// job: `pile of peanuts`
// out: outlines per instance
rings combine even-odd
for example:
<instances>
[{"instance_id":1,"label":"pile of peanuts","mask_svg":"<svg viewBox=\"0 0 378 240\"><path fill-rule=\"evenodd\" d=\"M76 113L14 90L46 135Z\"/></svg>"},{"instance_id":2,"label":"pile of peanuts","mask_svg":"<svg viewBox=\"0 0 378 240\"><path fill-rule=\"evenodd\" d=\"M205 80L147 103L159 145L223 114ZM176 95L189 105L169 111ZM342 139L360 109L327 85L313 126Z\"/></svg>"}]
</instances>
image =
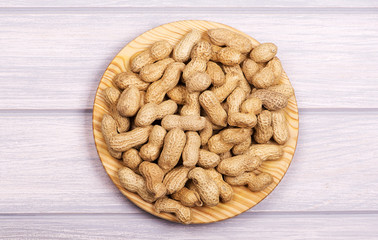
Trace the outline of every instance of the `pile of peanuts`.
<instances>
[{"instance_id":1,"label":"pile of peanuts","mask_svg":"<svg viewBox=\"0 0 378 240\"><path fill-rule=\"evenodd\" d=\"M116 87L109 87L103 91L103 97L109 108L109 114L104 114L102 122L102 134L112 157L123 160L123 167L118 170L119 181L126 190L136 193L146 202L153 203L156 212L167 212L175 214L178 220L183 223L190 223L192 219L191 207L215 206L220 202L227 202L233 199L233 186L246 186L252 191L262 191L273 182L273 177L268 173L261 172L258 168L265 161L281 159L283 152L282 146L289 138L288 125L283 111L294 92L291 86L280 83L284 74L280 61L276 56L277 48L273 43L265 43L254 46L247 37L227 29L209 29L204 37L200 31L194 29L189 32L174 46L164 40L153 43L148 49L132 57L130 61L130 71L120 73L114 77L113 82Z\"/></svg>"}]
</instances>

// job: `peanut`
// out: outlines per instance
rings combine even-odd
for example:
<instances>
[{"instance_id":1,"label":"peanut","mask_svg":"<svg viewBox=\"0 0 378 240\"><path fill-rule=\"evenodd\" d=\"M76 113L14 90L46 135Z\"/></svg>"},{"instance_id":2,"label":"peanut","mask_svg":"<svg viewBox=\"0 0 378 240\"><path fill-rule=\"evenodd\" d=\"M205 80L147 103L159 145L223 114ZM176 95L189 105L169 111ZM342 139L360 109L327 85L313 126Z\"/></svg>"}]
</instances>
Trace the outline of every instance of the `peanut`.
<instances>
[{"instance_id":1,"label":"peanut","mask_svg":"<svg viewBox=\"0 0 378 240\"><path fill-rule=\"evenodd\" d=\"M143 177L137 174L132 170L126 167L123 167L118 170L118 175L120 183L125 189L131 192L137 193L141 198L147 202L151 203L155 201L156 200L155 196L147 191L147 188L146 183Z\"/></svg>"},{"instance_id":2,"label":"peanut","mask_svg":"<svg viewBox=\"0 0 378 240\"><path fill-rule=\"evenodd\" d=\"M246 140L241 143L236 145L232 148L232 153L235 155L240 155L244 153L248 150L252 143L252 139L253 138L249 137L245 139Z\"/></svg>"},{"instance_id":3,"label":"peanut","mask_svg":"<svg viewBox=\"0 0 378 240\"><path fill-rule=\"evenodd\" d=\"M214 92L210 91L205 91L200 95L199 100L200 104L203 108L209 118L211 122L217 125L225 127L227 124L227 114L222 107Z\"/></svg>"},{"instance_id":4,"label":"peanut","mask_svg":"<svg viewBox=\"0 0 378 240\"><path fill-rule=\"evenodd\" d=\"M129 149L144 143L148 141L148 137L152 129L152 126L146 126L148 127L144 127L136 128L128 132L118 134L113 136L109 141L109 146L114 150L123 152L128 150Z\"/></svg>"},{"instance_id":5,"label":"peanut","mask_svg":"<svg viewBox=\"0 0 378 240\"><path fill-rule=\"evenodd\" d=\"M177 109L177 105L174 101L170 100L168 100L158 104L160 105L153 103L148 103L146 104L140 109L135 118L135 122L136 126L147 126L152 124L155 120L159 120L166 116L167 115L173 114L175 113Z\"/></svg>"},{"instance_id":6,"label":"peanut","mask_svg":"<svg viewBox=\"0 0 378 240\"><path fill-rule=\"evenodd\" d=\"M180 114L183 116L189 116L191 115L200 116L200 112L201 108L200 107L199 98L200 92L194 92L192 93L186 92L185 100L185 104L184 105L181 109Z\"/></svg>"},{"instance_id":7,"label":"peanut","mask_svg":"<svg viewBox=\"0 0 378 240\"><path fill-rule=\"evenodd\" d=\"M254 144L244 153L246 154L253 157L259 157L262 161L271 160L279 160L283 155L283 149L281 146L273 144Z\"/></svg>"},{"instance_id":8,"label":"peanut","mask_svg":"<svg viewBox=\"0 0 378 240\"><path fill-rule=\"evenodd\" d=\"M231 126L237 126L242 128L245 127L251 128L255 126L257 121L256 116L252 113L242 113L240 112L240 108L241 104L245 101L246 95L242 88L238 87L228 96L227 100L228 106L228 124Z\"/></svg>"},{"instance_id":9,"label":"peanut","mask_svg":"<svg viewBox=\"0 0 378 240\"><path fill-rule=\"evenodd\" d=\"M207 63L210 59L212 55L211 44L204 40L200 40L194 47L191 53L191 60L185 67L183 71L183 79L185 83L193 74L197 72L204 73L206 70Z\"/></svg>"},{"instance_id":10,"label":"peanut","mask_svg":"<svg viewBox=\"0 0 378 240\"><path fill-rule=\"evenodd\" d=\"M167 189L167 194L172 194L182 189L185 185L188 179L188 174L190 170L191 169L186 167L183 166L174 168L165 175L163 182Z\"/></svg>"},{"instance_id":11,"label":"peanut","mask_svg":"<svg viewBox=\"0 0 378 240\"><path fill-rule=\"evenodd\" d=\"M238 74L239 78L239 87L240 87L244 90L247 95L249 95L251 91L251 87L246 79L240 66L240 65L229 66L223 65L223 69L227 75L229 73L234 73Z\"/></svg>"},{"instance_id":12,"label":"peanut","mask_svg":"<svg viewBox=\"0 0 378 240\"><path fill-rule=\"evenodd\" d=\"M268 90L279 93L283 94L285 97L289 99L290 97L294 95L294 90L291 85L285 84L282 84L278 85L272 86L267 89Z\"/></svg>"},{"instance_id":13,"label":"peanut","mask_svg":"<svg viewBox=\"0 0 378 240\"><path fill-rule=\"evenodd\" d=\"M286 96L280 93L264 89L260 89L252 93L252 97L254 97L259 98L262 102L263 106L267 109L272 111L281 109L286 107L288 103L288 100Z\"/></svg>"},{"instance_id":14,"label":"peanut","mask_svg":"<svg viewBox=\"0 0 378 240\"><path fill-rule=\"evenodd\" d=\"M281 110L277 110L279 111L272 111L271 115L272 117L273 138L278 144L282 145L286 143L288 141L289 137L289 131L287 122L285 116L284 112Z\"/></svg>"},{"instance_id":15,"label":"peanut","mask_svg":"<svg viewBox=\"0 0 378 240\"><path fill-rule=\"evenodd\" d=\"M216 45L212 44L211 45L212 51L212 55L210 59L210 60L215 62L219 62L219 60L217 56L218 56L218 52L223 48Z\"/></svg>"},{"instance_id":16,"label":"peanut","mask_svg":"<svg viewBox=\"0 0 378 240\"><path fill-rule=\"evenodd\" d=\"M186 86L178 85L171 90L167 92L168 97L179 105L183 105L185 104L185 100L187 92L187 91L185 87Z\"/></svg>"},{"instance_id":17,"label":"peanut","mask_svg":"<svg viewBox=\"0 0 378 240\"><path fill-rule=\"evenodd\" d=\"M210 138L208 142L209 150L214 153L219 154L224 153L232 149L233 146L241 143L251 136L252 131L251 129L237 128L230 128L232 129L227 129L223 130L218 134L214 135Z\"/></svg>"},{"instance_id":18,"label":"peanut","mask_svg":"<svg viewBox=\"0 0 378 240\"><path fill-rule=\"evenodd\" d=\"M270 60L266 66L272 69L274 76L275 80L274 85L279 84L279 81L282 74L283 70L280 60L276 57L275 57L271 60Z\"/></svg>"},{"instance_id":19,"label":"peanut","mask_svg":"<svg viewBox=\"0 0 378 240\"><path fill-rule=\"evenodd\" d=\"M162 41L158 41L152 44L150 48L140 53L136 56L132 58L131 63L130 62L131 71L136 72L138 72L146 65L154 63L155 61L167 58L172 51L172 47L167 40L162 40Z\"/></svg>"},{"instance_id":20,"label":"peanut","mask_svg":"<svg viewBox=\"0 0 378 240\"><path fill-rule=\"evenodd\" d=\"M105 89L104 96L105 101L109 108L110 114L112 117L116 122L117 128L116 126L118 133L125 132L130 128L130 120L126 117L121 116L119 112L117 110L117 103L119 98L121 94L119 90L115 88L111 87Z\"/></svg>"},{"instance_id":21,"label":"peanut","mask_svg":"<svg viewBox=\"0 0 378 240\"><path fill-rule=\"evenodd\" d=\"M141 158L146 161L155 161L159 156L162 146L163 148L164 138L167 132L164 128L158 125L155 125L152 129L150 134L148 143L142 146L139 153Z\"/></svg>"},{"instance_id":22,"label":"peanut","mask_svg":"<svg viewBox=\"0 0 378 240\"><path fill-rule=\"evenodd\" d=\"M198 193L185 187L184 187L170 196L172 197L172 198L181 202L181 204L185 206L190 207L202 206L203 204Z\"/></svg>"},{"instance_id":23,"label":"peanut","mask_svg":"<svg viewBox=\"0 0 378 240\"><path fill-rule=\"evenodd\" d=\"M257 88L267 88L275 84L275 77L271 67L267 67L269 66L263 68L255 74L252 78L251 83Z\"/></svg>"},{"instance_id":24,"label":"peanut","mask_svg":"<svg viewBox=\"0 0 378 240\"><path fill-rule=\"evenodd\" d=\"M204 168L212 168L216 167L219 163L220 161L220 157L215 153L202 149L200 149L199 152L198 166Z\"/></svg>"},{"instance_id":25,"label":"peanut","mask_svg":"<svg viewBox=\"0 0 378 240\"><path fill-rule=\"evenodd\" d=\"M262 43L251 51L250 56L251 59L258 63L264 63L270 61L276 55L277 51L277 47L275 44L271 43Z\"/></svg>"},{"instance_id":26,"label":"peanut","mask_svg":"<svg viewBox=\"0 0 378 240\"><path fill-rule=\"evenodd\" d=\"M149 162L142 162L139 166L139 171L144 178L145 178L147 190L151 193L154 194L155 198L161 198L161 197L166 195L167 190L165 186L162 182L164 177L164 173L160 167L157 164Z\"/></svg>"},{"instance_id":27,"label":"peanut","mask_svg":"<svg viewBox=\"0 0 378 240\"><path fill-rule=\"evenodd\" d=\"M217 58L222 64L227 65L234 65L239 64L243 61L245 60L246 56L237 50L233 48L229 47L225 47L220 50L217 55Z\"/></svg>"},{"instance_id":28,"label":"peanut","mask_svg":"<svg viewBox=\"0 0 378 240\"><path fill-rule=\"evenodd\" d=\"M105 114L103 117L101 124L101 130L106 144L109 152L111 156L115 158L120 159L122 155L122 152L116 151L110 148L109 146L109 142L111 138L117 134L118 134L117 129L116 121L109 115Z\"/></svg>"},{"instance_id":29,"label":"peanut","mask_svg":"<svg viewBox=\"0 0 378 240\"><path fill-rule=\"evenodd\" d=\"M139 109L141 104L140 103L140 91L134 86L129 86L128 88L123 91L118 101L117 105L117 109L119 113L123 116L127 117L131 117L135 115Z\"/></svg>"},{"instance_id":30,"label":"peanut","mask_svg":"<svg viewBox=\"0 0 378 240\"><path fill-rule=\"evenodd\" d=\"M169 131L170 130L176 128L186 131L198 131L203 130L206 124L206 120L204 117L192 115L188 116L171 115L167 115L162 119L161 124L165 129Z\"/></svg>"},{"instance_id":31,"label":"peanut","mask_svg":"<svg viewBox=\"0 0 378 240\"><path fill-rule=\"evenodd\" d=\"M242 154L242 155L235 156L230 158L223 159L219 164L217 167L217 171L222 174L229 176L238 176L245 172L250 171L252 171L256 169L261 165L262 161L259 157L252 157L246 154Z\"/></svg>"},{"instance_id":32,"label":"peanut","mask_svg":"<svg viewBox=\"0 0 378 240\"><path fill-rule=\"evenodd\" d=\"M175 167L179 160L186 142L186 136L183 130L182 130L178 128L174 128L167 133L164 140L164 146L158 161L158 165L166 172L170 170Z\"/></svg>"},{"instance_id":33,"label":"peanut","mask_svg":"<svg viewBox=\"0 0 378 240\"><path fill-rule=\"evenodd\" d=\"M216 183L206 172L203 168L197 167L189 171L188 178L193 180L192 181L201 198L201 199L205 205L210 206L216 206L219 202L219 193L220 195L219 189Z\"/></svg>"},{"instance_id":34,"label":"peanut","mask_svg":"<svg viewBox=\"0 0 378 240\"><path fill-rule=\"evenodd\" d=\"M249 53L251 50L253 46L251 41L246 37L240 34L230 30L223 28L215 28L217 29L212 29L208 30L208 34L212 43L219 46L223 46L225 45L229 47L232 47L243 53Z\"/></svg>"},{"instance_id":35,"label":"peanut","mask_svg":"<svg viewBox=\"0 0 378 240\"><path fill-rule=\"evenodd\" d=\"M210 77L213 86L218 87L224 84L225 82L225 75L223 71L219 65L214 62L210 61L207 64L206 72Z\"/></svg>"},{"instance_id":36,"label":"peanut","mask_svg":"<svg viewBox=\"0 0 378 240\"><path fill-rule=\"evenodd\" d=\"M141 80L137 74L130 72L123 72L116 75L113 81L116 86L120 89L123 90L129 87L130 86L134 86L141 90L145 91L148 87L150 84Z\"/></svg>"},{"instance_id":37,"label":"peanut","mask_svg":"<svg viewBox=\"0 0 378 240\"><path fill-rule=\"evenodd\" d=\"M179 202L175 200L165 197L163 198L159 199L155 202L154 207L157 213L163 212L174 213L179 221L185 224L189 224L192 220L192 217L191 208L187 207L183 205Z\"/></svg>"},{"instance_id":38,"label":"peanut","mask_svg":"<svg viewBox=\"0 0 378 240\"><path fill-rule=\"evenodd\" d=\"M140 72L139 75L142 80L146 82L154 82L158 80L162 77L164 72L169 64L173 63L175 61L171 58L167 58L165 59L164 59L152 64L149 64L143 67Z\"/></svg>"},{"instance_id":39,"label":"peanut","mask_svg":"<svg viewBox=\"0 0 378 240\"><path fill-rule=\"evenodd\" d=\"M181 73L184 68L185 64L183 63L182 63L175 62L168 65L167 68L164 73L163 77L161 79L157 81L152 83L147 89L145 99L146 103L156 103L158 104L162 102L167 92L174 88L177 84L179 80Z\"/></svg>"},{"instance_id":40,"label":"peanut","mask_svg":"<svg viewBox=\"0 0 378 240\"><path fill-rule=\"evenodd\" d=\"M200 131L201 146L202 146L206 145L208 141L213 134L213 128L211 122L207 117L206 119L206 123L204 129Z\"/></svg>"},{"instance_id":41,"label":"peanut","mask_svg":"<svg viewBox=\"0 0 378 240\"><path fill-rule=\"evenodd\" d=\"M189 167L194 167L197 163L199 159L200 153L201 141L200 137L197 132L189 131L187 132L186 133L186 144L183 150L182 156L183 164L184 166Z\"/></svg>"},{"instance_id":42,"label":"peanut","mask_svg":"<svg viewBox=\"0 0 378 240\"><path fill-rule=\"evenodd\" d=\"M128 167L129 168L134 171L134 172L139 173L139 166L143 161L139 155L138 150L131 148L123 153L122 157L124 166Z\"/></svg>"},{"instance_id":43,"label":"peanut","mask_svg":"<svg viewBox=\"0 0 378 240\"><path fill-rule=\"evenodd\" d=\"M207 89L211 84L211 80L210 76L206 73L196 72L197 73L193 73L185 82L187 91L190 93L197 92L201 92Z\"/></svg>"},{"instance_id":44,"label":"peanut","mask_svg":"<svg viewBox=\"0 0 378 240\"><path fill-rule=\"evenodd\" d=\"M223 203L228 202L232 200L233 194L233 190L231 186L223 180L222 174L221 174L218 172L213 168L208 168L210 169L205 169L206 173L214 180L218 187L220 192L220 198Z\"/></svg>"},{"instance_id":45,"label":"peanut","mask_svg":"<svg viewBox=\"0 0 378 240\"><path fill-rule=\"evenodd\" d=\"M257 120L257 125L256 123L254 138L257 143L266 143L270 140L273 135L272 120L272 115L270 111L266 110L264 110L258 115Z\"/></svg>"},{"instance_id":46,"label":"peanut","mask_svg":"<svg viewBox=\"0 0 378 240\"><path fill-rule=\"evenodd\" d=\"M251 97L244 101L241 106L241 112L246 113L252 113L255 115L259 115L262 110L262 102L259 98Z\"/></svg>"},{"instance_id":47,"label":"peanut","mask_svg":"<svg viewBox=\"0 0 378 240\"><path fill-rule=\"evenodd\" d=\"M184 36L180 41L174 48L173 53L172 55L174 60L178 62L186 62L189 58L193 47L200 41L201 37L201 33L199 30L193 29Z\"/></svg>"},{"instance_id":48,"label":"peanut","mask_svg":"<svg viewBox=\"0 0 378 240\"><path fill-rule=\"evenodd\" d=\"M216 96L219 102L223 102L232 92L237 86L240 80L240 75L236 73L227 73L225 83L221 86L217 87L213 87L211 90Z\"/></svg>"},{"instance_id":49,"label":"peanut","mask_svg":"<svg viewBox=\"0 0 378 240\"><path fill-rule=\"evenodd\" d=\"M229 151L219 154L220 158L220 160L221 160L232 157L232 155L231 151Z\"/></svg>"},{"instance_id":50,"label":"peanut","mask_svg":"<svg viewBox=\"0 0 378 240\"><path fill-rule=\"evenodd\" d=\"M247 172L235 177L231 177L227 176L225 177L225 181L230 184L238 186L247 185L248 189L253 192L262 191L272 183L273 183L273 177L268 173L261 173L257 175L252 172Z\"/></svg>"},{"instance_id":51,"label":"peanut","mask_svg":"<svg viewBox=\"0 0 378 240\"><path fill-rule=\"evenodd\" d=\"M242 65L242 70L245 76L245 77L250 84L253 84L252 81L253 76L261 69L259 65L257 63L250 59L245 59Z\"/></svg>"}]
</instances>

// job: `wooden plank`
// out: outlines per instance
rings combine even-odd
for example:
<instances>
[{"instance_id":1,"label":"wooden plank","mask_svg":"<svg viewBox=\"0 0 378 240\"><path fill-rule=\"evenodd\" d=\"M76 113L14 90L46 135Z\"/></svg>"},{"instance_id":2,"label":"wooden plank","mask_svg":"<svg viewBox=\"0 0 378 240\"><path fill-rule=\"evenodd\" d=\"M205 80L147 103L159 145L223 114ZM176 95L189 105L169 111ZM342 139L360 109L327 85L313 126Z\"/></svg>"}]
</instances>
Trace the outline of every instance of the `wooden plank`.
<instances>
[{"instance_id":1,"label":"wooden plank","mask_svg":"<svg viewBox=\"0 0 378 240\"><path fill-rule=\"evenodd\" d=\"M143 13L143 11L123 13L109 11L104 13L76 12L69 14L62 12L55 14L42 13L36 14L10 14L0 15L0 45L5 46L0 53L0 80L3 84L0 96L0 109L92 109L93 99L100 77L111 60L124 45L143 32L160 24L183 19L206 19L231 25L249 34L262 42L273 41L279 46L279 55L296 91L300 108L378 108L378 90L377 85L378 71L375 64L378 60L377 42L378 38L378 14L341 14L333 13L313 14L255 13L251 14L247 11L238 13L210 12L181 12L177 10L167 14L163 11Z\"/></svg>"},{"instance_id":2,"label":"wooden plank","mask_svg":"<svg viewBox=\"0 0 378 240\"><path fill-rule=\"evenodd\" d=\"M184 0L176 1L172 0L160 1L155 0L151 1L135 0L137 1L126 1L112 0L105 3L99 0L91 1L87 1L83 0L79 1L69 0L60 2L35 0L31 1L19 0L13 1L2 1L0 7L78 7L190 7L194 6L207 7L251 7L374 7L378 6L377 2L366 0L355 1L349 0L328 1L324 0L316 1L298 1L300 0L283 1L275 0L266 2L266 1L251 0L251 1L236 0L231 2L223 0L217 1L216 0L204 1L197 0L191 1L182 1Z\"/></svg>"},{"instance_id":3,"label":"wooden plank","mask_svg":"<svg viewBox=\"0 0 378 240\"><path fill-rule=\"evenodd\" d=\"M69 111L60 113L1 113L0 118L0 157L2 164L0 171L0 186L1 192L0 213L110 213L139 213L143 212L123 197L107 176L100 162L93 142L91 124L91 114ZM283 180L271 194L250 212L295 211L378 211L378 166L375 161L378 151L374 145L378 131L377 112L322 112L305 110L300 113L300 129L298 145L292 164Z\"/></svg>"},{"instance_id":4,"label":"wooden plank","mask_svg":"<svg viewBox=\"0 0 378 240\"><path fill-rule=\"evenodd\" d=\"M251 214L243 214L231 219L211 224L195 225L184 225L173 223L145 214L94 214L80 215L74 214L58 215L8 216L0 216L1 237L5 239L19 239L23 238L32 239L200 239L248 239L252 237L258 239L266 238L271 239L365 239L376 239L378 232L376 226L378 222L378 214L308 214L304 215L298 214Z\"/></svg>"}]
</instances>

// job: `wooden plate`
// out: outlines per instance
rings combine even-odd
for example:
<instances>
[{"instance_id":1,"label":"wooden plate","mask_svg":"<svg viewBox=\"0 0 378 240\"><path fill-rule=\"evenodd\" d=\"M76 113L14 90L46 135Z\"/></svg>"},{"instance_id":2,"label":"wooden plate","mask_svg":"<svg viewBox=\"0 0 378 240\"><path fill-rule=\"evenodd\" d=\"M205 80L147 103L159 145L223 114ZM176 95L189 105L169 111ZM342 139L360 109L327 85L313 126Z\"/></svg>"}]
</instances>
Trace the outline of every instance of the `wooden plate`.
<instances>
[{"instance_id":1,"label":"wooden plate","mask_svg":"<svg viewBox=\"0 0 378 240\"><path fill-rule=\"evenodd\" d=\"M138 37L125 46L112 61L106 70L101 80L96 93L93 110L93 129L95 142L99 156L106 171L114 183L125 196L138 206L148 212L159 217L172 221L177 221L175 217L171 214L155 212L152 204L147 203L141 199L138 195L130 192L121 187L119 180L117 176L117 171L122 165L121 161L111 157L107 150L101 131L101 121L104 114L109 112L104 100L103 95L103 90L108 87L113 86L112 80L116 74L129 70L129 60L132 55L147 48L156 41L165 39L174 45L182 38L185 33L194 28L204 32L209 29L222 27L230 29L249 37L254 44L259 44L255 39L231 27L219 23L197 20L189 20L165 24L148 31ZM290 98L288 106L284 110L289 124L290 138L284 148L284 154L281 160L275 161L265 161L260 169L265 172L268 172L274 176L274 183L263 191L255 193L251 192L245 187L233 187L234 191L234 195L233 200L225 204L221 203L214 207L198 207L193 209L193 219L192 223L210 223L230 218L244 212L254 206L266 197L276 187L283 177L289 166L296 148L298 133L298 111L295 96ZM291 84L285 72L281 82Z\"/></svg>"}]
</instances>

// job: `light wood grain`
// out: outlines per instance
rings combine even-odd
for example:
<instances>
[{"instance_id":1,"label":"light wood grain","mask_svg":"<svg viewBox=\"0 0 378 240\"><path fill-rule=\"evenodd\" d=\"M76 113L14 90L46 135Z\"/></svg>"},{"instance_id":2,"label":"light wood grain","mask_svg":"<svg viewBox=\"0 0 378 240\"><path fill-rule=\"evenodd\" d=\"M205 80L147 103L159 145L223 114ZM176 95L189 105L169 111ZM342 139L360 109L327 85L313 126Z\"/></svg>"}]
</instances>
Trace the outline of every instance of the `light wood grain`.
<instances>
[{"instance_id":1,"label":"light wood grain","mask_svg":"<svg viewBox=\"0 0 378 240\"><path fill-rule=\"evenodd\" d=\"M105 8L110 7L194 7L230 7L234 8L239 7L245 8L246 7L283 7L287 8L300 7L377 7L378 5L375 1L363 0L356 1L350 0L346 0L328 1L324 0L312 1L299 1L301 0L283 1L276 0L270 1L265 1L251 0L247 1L241 0L228 1L224 0L218 0L202 1L198 0L190 1L185 1L181 0L177 1L172 0L160 1L155 0L143 1L144 0L127 1L113 0L104 2L99 0L91 1L82 0L78 1L73 0L63 1L48 1L38 0L28 1L22 0L10 1L1 1L0 7L34 7L32 8L41 7L39 8L48 7L101 7Z\"/></svg>"},{"instance_id":2,"label":"light wood grain","mask_svg":"<svg viewBox=\"0 0 378 240\"><path fill-rule=\"evenodd\" d=\"M167 14L163 12L149 13L95 13L51 14L47 12L39 14L10 14L0 15L0 46L4 46L0 52L0 81L12 80L12 84L3 84L0 96L0 109L91 109L98 80L114 55L128 42L145 31L159 24L184 19L207 19L224 23L237 28L261 41L273 41L279 46L278 55L281 59L295 89L300 108L378 108L378 89L375 82L378 77L376 65L378 61L378 51L374 50L378 41L378 14L372 14L314 14L257 13L196 12L198 13L174 11Z\"/></svg>"},{"instance_id":3,"label":"light wood grain","mask_svg":"<svg viewBox=\"0 0 378 240\"><path fill-rule=\"evenodd\" d=\"M114 76L122 72L130 71L130 65L129 60L136 54L145 50L155 42L162 40L167 40L171 45L175 46L186 33L193 29L197 29L205 35L208 29L219 28L226 28L239 33L248 37L253 45L258 45L259 42L245 34L233 28L223 24L208 21L190 20L185 20L162 25L148 31L139 36L129 43L117 54L108 67L100 81L93 107L93 128L96 147L100 158L106 171L114 183L124 195L139 207L152 214L171 221L178 221L174 214L160 213L154 210L153 204L146 202L135 193L130 192L123 188L119 181L117 172L122 166L121 162L111 156L101 131L101 122L104 114L109 114L109 108L104 99L104 90L108 87L113 86L113 81ZM281 159L276 161L265 161L258 170L269 173L273 176L274 182L262 191L258 192L250 192L247 187L233 187L234 194L232 200L226 203L220 203L216 206L212 207L198 207L192 208L192 218L191 223L209 223L226 219L231 218L249 209L257 204L270 194L283 178L290 164L294 154L297 143L298 131L298 110L295 97L292 95L287 106L284 110L288 124L288 128L290 136L284 147L284 153ZM287 84L291 84L285 72L284 71L280 83Z\"/></svg>"},{"instance_id":4,"label":"light wood grain","mask_svg":"<svg viewBox=\"0 0 378 240\"><path fill-rule=\"evenodd\" d=\"M0 213L118 213L142 213L142 211L124 197L113 184L105 172L99 159L94 145L91 122L92 118L91 113L60 112L22 113L0 113L0 190L1 188ZM289 170L280 184L267 198L250 211L276 212L289 211L295 212L320 211L378 211L378 166L375 158L378 154L378 148L371 144L377 141L378 131L378 113L334 111L323 112L306 110L299 113L301 122L297 151Z\"/></svg>"},{"instance_id":5,"label":"light wood grain","mask_svg":"<svg viewBox=\"0 0 378 240\"><path fill-rule=\"evenodd\" d=\"M330 213L326 215L312 214L305 215L277 214L262 214L244 214L229 220L205 225L191 225L187 226L171 223L167 221L155 221L158 219L148 217L144 214L101 214L75 215L69 214L65 215L9 216L0 216L1 237L8 239L18 239L22 238L33 239L156 239L227 239L247 239L251 236L257 239L330 239L334 240L357 239L376 239L378 232L376 226L378 222L378 214L334 214Z\"/></svg>"}]
</instances>

